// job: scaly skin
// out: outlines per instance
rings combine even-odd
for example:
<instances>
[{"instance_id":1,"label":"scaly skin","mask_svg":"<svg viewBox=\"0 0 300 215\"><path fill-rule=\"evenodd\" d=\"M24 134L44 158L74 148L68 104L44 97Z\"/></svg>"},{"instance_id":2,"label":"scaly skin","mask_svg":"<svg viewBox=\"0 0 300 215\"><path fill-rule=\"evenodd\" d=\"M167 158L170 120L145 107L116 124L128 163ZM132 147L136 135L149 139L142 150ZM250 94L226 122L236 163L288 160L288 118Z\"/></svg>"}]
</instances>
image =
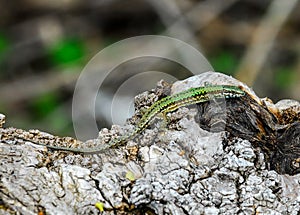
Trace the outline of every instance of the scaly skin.
<instances>
[{"instance_id":1,"label":"scaly skin","mask_svg":"<svg viewBox=\"0 0 300 215\"><path fill-rule=\"evenodd\" d=\"M74 148L54 146L44 144L36 142L31 140L25 139L24 140L32 142L39 145L45 146L50 149L90 154L99 153L109 148L113 148L118 147L122 145L139 134L147 128L152 120L159 114L163 114L164 117L168 113L176 110L181 107L190 105L194 104L207 102L213 99L222 98L228 99L240 97L245 95L245 93L240 87L228 85L211 85L207 86L195 88L191 88L187 90L180 93L168 96L156 102L150 106L142 117L138 124L134 130L128 134L111 140L108 144L103 145L99 147L89 148Z\"/></svg>"}]
</instances>

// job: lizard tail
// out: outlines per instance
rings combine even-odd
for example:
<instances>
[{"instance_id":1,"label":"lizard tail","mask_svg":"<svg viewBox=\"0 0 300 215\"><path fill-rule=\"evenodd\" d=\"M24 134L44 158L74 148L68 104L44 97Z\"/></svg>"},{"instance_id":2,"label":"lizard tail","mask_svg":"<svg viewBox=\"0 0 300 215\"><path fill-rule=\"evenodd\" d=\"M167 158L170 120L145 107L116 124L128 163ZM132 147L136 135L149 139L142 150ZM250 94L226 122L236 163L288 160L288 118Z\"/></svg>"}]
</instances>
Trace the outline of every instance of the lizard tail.
<instances>
[{"instance_id":1,"label":"lizard tail","mask_svg":"<svg viewBox=\"0 0 300 215\"><path fill-rule=\"evenodd\" d=\"M99 147L85 148L75 148L69 147L55 146L42 143L32 140L24 139L26 138L21 138L22 140L27 141L33 143L37 145L44 146L50 149L54 150L65 151L77 153L87 154L91 154L100 153L110 148L110 145L108 144L101 144L103 145Z\"/></svg>"}]
</instances>

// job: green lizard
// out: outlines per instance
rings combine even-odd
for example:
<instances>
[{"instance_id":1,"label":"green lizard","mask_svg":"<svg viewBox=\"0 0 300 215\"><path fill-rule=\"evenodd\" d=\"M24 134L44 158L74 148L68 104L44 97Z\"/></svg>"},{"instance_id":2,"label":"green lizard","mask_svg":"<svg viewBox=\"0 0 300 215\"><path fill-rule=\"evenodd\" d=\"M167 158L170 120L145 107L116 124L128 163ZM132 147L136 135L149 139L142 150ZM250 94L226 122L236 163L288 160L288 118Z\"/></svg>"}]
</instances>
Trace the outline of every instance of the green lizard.
<instances>
[{"instance_id":1,"label":"green lizard","mask_svg":"<svg viewBox=\"0 0 300 215\"><path fill-rule=\"evenodd\" d=\"M174 111L181 107L194 104L200 103L207 102L212 99L224 98L226 99L231 98L235 98L240 97L245 95L245 93L240 87L228 85L210 85L202 87L192 88L185 91L169 96L165 97L151 105L146 111L143 115L141 119L133 131L126 135L121 136L117 138L110 140L110 142L99 147L89 148L75 148L67 147L53 146L36 142L31 140L26 139L24 140L29 141L39 145L45 146L50 149L67 151L79 153L85 153L89 154L102 152L107 149L117 147L125 143L132 138L139 134L147 128L151 122L158 114L162 114L165 117L167 113Z\"/></svg>"}]
</instances>

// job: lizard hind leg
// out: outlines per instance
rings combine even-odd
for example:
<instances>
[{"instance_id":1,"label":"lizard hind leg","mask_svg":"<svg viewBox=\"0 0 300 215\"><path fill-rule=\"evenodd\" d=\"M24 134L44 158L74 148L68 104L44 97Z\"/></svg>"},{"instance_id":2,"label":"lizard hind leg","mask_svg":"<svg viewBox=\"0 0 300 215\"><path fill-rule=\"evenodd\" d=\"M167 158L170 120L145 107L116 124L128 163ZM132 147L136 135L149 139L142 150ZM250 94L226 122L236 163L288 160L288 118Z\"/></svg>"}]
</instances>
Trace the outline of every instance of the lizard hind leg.
<instances>
[{"instance_id":1,"label":"lizard hind leg","mask_svg":"<svg viewBox=\"0 0 300 215\"><path fill-rule=\"evenodd\" d=\"M158 128L159 130L162 134L163 135L165 134L166 130L167 130L170 123L170 119L167 117L167 113L169 112L164 112L166 111L162 112L158 115L162 118L162 121L159 126Z\"/></svg>"}]
</instances>

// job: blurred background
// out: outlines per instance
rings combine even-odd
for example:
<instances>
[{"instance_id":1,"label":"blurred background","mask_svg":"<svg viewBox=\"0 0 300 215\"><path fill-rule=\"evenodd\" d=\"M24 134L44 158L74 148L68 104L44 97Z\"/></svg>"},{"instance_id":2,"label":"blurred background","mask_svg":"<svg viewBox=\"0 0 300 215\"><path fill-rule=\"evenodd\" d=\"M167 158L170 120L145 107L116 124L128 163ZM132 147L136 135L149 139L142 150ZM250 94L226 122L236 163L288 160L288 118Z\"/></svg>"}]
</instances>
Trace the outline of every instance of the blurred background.
<instances>
[{"instance_id":1,"label":"blurred background","mask_svg":"<svg viewBox=\"0 0 300 215\"><path fill-rule=\"evenodd\" d=\"M259 97L269 97L275 102L284 98L300 99L300 2L296 0L283 1L279 0L212 0L208 1L194 0L53 0L18 0L12 1L0 0L0 113L6 114L7 120L6 125L25 129L36 128L58 135L65 135L74 136L72 124L72 97L77 78L85 65L94 55L109 45L126 38L141 35L167 35L187 42L202 52L212 65L215 71L219 71L233 76L253 87ZM176 64L167 64L154 69L172 70L180 73L185 69ZM98 122L99 127L110 127L110 121L99 117ZM116 82L107 82L104 87L108 88ZM142 60L136 64L141 64ZM111 77L117 79L121 77Z\"/></svg>"}]
</instances>

